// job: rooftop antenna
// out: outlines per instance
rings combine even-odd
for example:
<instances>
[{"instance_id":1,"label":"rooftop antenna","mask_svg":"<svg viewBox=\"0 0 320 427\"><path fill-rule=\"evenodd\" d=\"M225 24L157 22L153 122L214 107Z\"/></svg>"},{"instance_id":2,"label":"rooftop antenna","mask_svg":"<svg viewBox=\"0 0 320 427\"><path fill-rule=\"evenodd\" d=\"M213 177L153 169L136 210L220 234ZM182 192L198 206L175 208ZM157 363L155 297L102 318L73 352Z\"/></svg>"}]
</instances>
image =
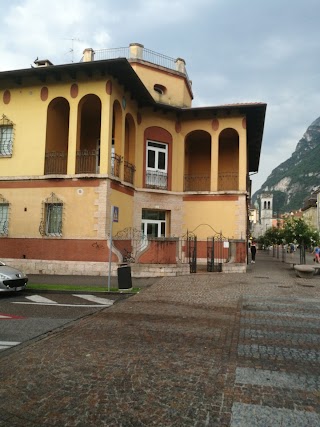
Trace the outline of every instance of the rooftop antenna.
<instances>
[{"instance_id":1,"label":"rooftop antenna","mask_svg":"<svg viewBox=\"0 0 320 427\"><path fill-rule=\"evenodd\" d=\"M67 40L71 41L71 47L67 53L70 54L71 54L71 61L73 64L74 60L74 42L79 42L83 41L77 38L67 38L69 39L65 39L63 40Z\"/></svg>"}]
</instances>

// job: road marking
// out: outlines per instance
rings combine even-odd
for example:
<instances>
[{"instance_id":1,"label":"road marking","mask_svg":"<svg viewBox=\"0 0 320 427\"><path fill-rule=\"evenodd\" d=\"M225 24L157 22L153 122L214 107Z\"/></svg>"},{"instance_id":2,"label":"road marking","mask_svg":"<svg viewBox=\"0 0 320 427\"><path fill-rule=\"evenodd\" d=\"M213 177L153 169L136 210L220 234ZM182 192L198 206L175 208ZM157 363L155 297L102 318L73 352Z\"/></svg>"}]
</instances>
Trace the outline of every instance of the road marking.
<instances>
[{"instance_id":1,"label":"road marking","mask_svg":"<svg viewBox=\"0 0 320 427\"><path fill-rule=\"evenodd\" d=\"M110 307L114 301L102 298L96 297L92 295L74 295L88 300L97 303L95 304L80 304L62 303L58 303L55 301L48 298L43 297L39 295L34 295L32 296L24 297L29 301L12 301L13 304L36 305L48 306L61 307L84 307L88 308L103 307Z\"/></svg>"},{"instance_id":2,"label":"road marking","mask_svg":"<svg viewBox=\"0 0 320 427\"><path fill-rule=\"evenodd\" d=\"M103 304L105 305L99 304L66 304L54 303L50 303L30 302L20 302L16 301L18 302L11 302L14 304L34 305L52 306L57 307L84 307L88 308L101 307L108 307L111 305L109 304Z\"/></svg>"},{"instance_id":3,"label":"road marking","mask_svg":"<svg viewBox=\"0 0 320 427\"><path fill-rule=\"evenodd\" d=\"M19 319L24 319L24 317L20 316L13 315L9 314L0 313L0 320L4 320Z\"/></svg>"},{"instance_id":4,"label":"road marking","mask_svg":"<svg viewBox=\"0 0 320 427\"><path fill-rule=\"evenodd\" d=\"M4 350L9 348L20 344L20 342L1 341L0 342L0 350Z\"/></svg>"},{"instance_id":5,"label":"road marking","mask_svg":"<svg viewBox=\"0 0 320 427\"><path fill-rule=\"evenodd\" d=\"M47 298L43 297L39 295L35 295L31 296L27 296L26 299L27 299L34 302L38 303L53 304L57 304L57 302Z\"/></svg>"},{"instance_id":6,"label":"road marking","mask_svg":"<svg viewBox=\"0 0 320 427\"><path fill-rule=\"evenodd\" d=\"M93 295L79 294L73 294L73 296L85 299L89 301L94 302L98 304L105 305L111 305L115 302L113 300L109 300L105 298L98 297Z\"/></svg>"}]
</instances>

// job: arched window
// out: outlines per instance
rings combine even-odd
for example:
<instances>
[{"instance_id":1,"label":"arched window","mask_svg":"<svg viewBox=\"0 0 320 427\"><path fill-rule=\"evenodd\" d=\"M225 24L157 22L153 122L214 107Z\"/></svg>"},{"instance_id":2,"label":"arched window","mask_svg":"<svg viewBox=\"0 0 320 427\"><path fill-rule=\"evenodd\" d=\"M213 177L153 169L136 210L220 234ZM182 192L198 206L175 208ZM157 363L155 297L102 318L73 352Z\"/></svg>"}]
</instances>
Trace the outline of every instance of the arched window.
<instances>
[{"instance_id":1,"label":"arched window","mask_svg":"<svg viewBox=\"0 0 320 427\"><path fill-rule=\"evenodd\" d=\"M160 94L161 95L165 94L167 90L166 87L160 84L155 84L154 87L154 91Z\"/></svg>"}]
</instances>

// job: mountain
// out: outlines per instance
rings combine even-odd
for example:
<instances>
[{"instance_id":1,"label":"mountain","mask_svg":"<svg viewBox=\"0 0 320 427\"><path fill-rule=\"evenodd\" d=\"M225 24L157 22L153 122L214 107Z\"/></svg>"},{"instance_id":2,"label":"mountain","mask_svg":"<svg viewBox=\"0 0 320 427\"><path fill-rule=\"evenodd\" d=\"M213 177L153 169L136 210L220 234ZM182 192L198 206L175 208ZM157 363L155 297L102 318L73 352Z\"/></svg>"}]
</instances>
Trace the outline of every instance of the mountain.
<instances>
[{"instance_id":1,"label":"mountain","mask_svg":"<svg viewBox=\"0 0 320 427\"><path fill-rule=\"evenodd\" d=\"M289 159L282 163L274 169L260 189L252 195L252 203L256 201L261 193L267 192L273 194L273 208L274 212L281 213L297 210L303 207L304 199L310 195L314 191L320 189L320 116L308 128L298 143L295 150Z\"/></svg>"}]
</instances>

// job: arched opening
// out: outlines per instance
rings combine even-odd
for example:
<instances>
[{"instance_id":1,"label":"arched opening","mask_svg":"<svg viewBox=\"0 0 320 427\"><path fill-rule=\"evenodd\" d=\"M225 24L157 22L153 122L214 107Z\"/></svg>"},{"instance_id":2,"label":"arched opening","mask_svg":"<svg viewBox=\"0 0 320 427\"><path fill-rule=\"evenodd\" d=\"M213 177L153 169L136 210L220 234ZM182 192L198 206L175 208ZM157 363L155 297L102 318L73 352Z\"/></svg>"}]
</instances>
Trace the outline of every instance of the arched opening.
<instances>
[{"instance_id":1,"label":"arched opening","mask_svg":"<svg viewBox=\"0 0 320 427\"><path fill-rule=\"evenodd\" d=\"M117 101L115 101L113 107L112 137L111 158L111 175L116 177L120 177L121 150L122 126L122 109L120 103Z\"/></svg>"},{"instance_id":2,"label":"arched opening","mask_svg":"<svg viewBox=\"0 0 320 427\"><path fill-rule=\"evenodd\" d=\"M187 134L185 141L184 182L184 191L210 191L211 169L211 136L207 131L197 130Z\"/></svg>"},{"instance_id":3,"label":"arched opening","mask_svg":"<svg viewBox=\"0 0 320 427\"><path fill-rule=\"evenodd\" d=\"M124 181L132 184L134 183L135 161L135 138L136 140L135 131L135 124L133 119L131 115L127 113L125 120L125 136L124 159Z\"/></svg>"},{"instance_id":4,"label":"arched opening","mask_svg":"<svg viewBox=\"0 0 320 427\"><path fill-rule=\"evenodd\" d=\"M65 99L60 97L52 100L49 105L47 111L46 145L45 152L45 161L44 174L66 174L67 172L68 136L69 134L69 125L70 107L68 101Z\"/></svg>"},{"instance_id":5,"label":"arched opening","mask_svg":"<svg viewBox=\"0 0 320 427\"><path fill-rule=\"evenodd\" d=\"M219 140L219 149L218 172L218 191L237 191L239 188L239 136L236 130L229 128L224 130L220 133Z\"/></svg>"},{"instance_id":6,"label":"arched opening","mask_svg":"<svg viewBox=\"0 0 320 427\"><path fill-rule=\"evenodd\" d=\"M77 148L76 173L99 173L100 163L100 143L101 121L101 103L100 98L95 95L90 94L85 96L79 103L78 112L78 117L80 121L78 138L77 141Z\"/></svg>"}]
</instances>

